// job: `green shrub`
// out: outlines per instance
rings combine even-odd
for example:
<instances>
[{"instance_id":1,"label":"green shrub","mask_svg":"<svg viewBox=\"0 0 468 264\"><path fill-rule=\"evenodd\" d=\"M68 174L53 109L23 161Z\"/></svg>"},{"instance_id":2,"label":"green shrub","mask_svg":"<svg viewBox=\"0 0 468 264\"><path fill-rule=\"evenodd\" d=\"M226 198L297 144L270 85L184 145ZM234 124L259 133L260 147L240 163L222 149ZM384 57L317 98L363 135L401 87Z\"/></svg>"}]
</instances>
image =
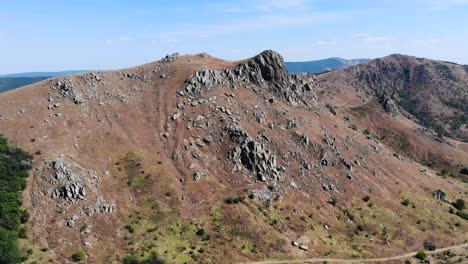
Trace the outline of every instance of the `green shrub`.
<instances>
[{"instance_id":1,"label":"green shrub","mask_svg":"<svg viewBox=\"0 0 468 264\"><path fill-rule=\"evenodd\" d=\"M138 264L139 262L137 258L135 256L131 255L129 256L125 256L123 260L123 263L126 264Z\"/></svg>"},{"instance_id":2,"label":"green shrub","mask_svg":"<svg viewBox=\"0 0 468 264\"><path fill-rule=\"evenodd\" d=\"M451 204L457 209L460 210L464 210L465 208L465 201L462 199L457 199L456 201Z\"/></svg>"},{"instance_id":3,"label":"green shrub","mask_svg":"<svg viewBox=\"0 0 468 264\"><path fill-rule=\"evenodd\" d=\"M411 202L408 198L405 198L402 202L402 203L404 206L408 206Z\"/></svg>"},{"instance_id":4,"label":"green shrub","mask_svg":"<svg viewBox=\"0 0 468 264\"><path fill-rule=\"evenodd\" d=\"M25 227L20 227L18 231L18 237L23 239L27 238L27 231Z\"/></svg>"},{"instance_id":5,"label":"green shrub","mask_svg":"<svg viewBox=\"0 0 468 264\"><path fill-rule=\"evenodd\" d=\"M419 251L415 256L416 258L422 261L426 260L427 258L427 254L425 252L421 251Z\"/></svg>"},{"instance_id":6,"label":"green shrub","mask_svg":"<svg viewBox=\"0 0 468 264\"><path fill-rule=\"evenodd\" d=\"M370 202L370 197L371 196L367 195L363 197L362 200L367 203L369 200Z\"/></svg>"},{"instance_id":7,"label":"green shrub","mask_svg":"<svg viewBox=\"0 0 468 264\"><path fill-rule=\"evenodd\" d=\"M78 261L79 261L83 260L86 256L86 252L82 249L78 249L72 256L73 260Z\"/></svg>"},{"instance_id":8,"label":"green shrub","mask_svg":"<svg viewBox=\"0 0 468 264\"><path fill-rule=\"evenodd\" d=\"M125 227L128 231L130 233L134 233L135 231L136 230L132 227L134 226L128 225L125 226Z\"/></svg>"}]
</instances>

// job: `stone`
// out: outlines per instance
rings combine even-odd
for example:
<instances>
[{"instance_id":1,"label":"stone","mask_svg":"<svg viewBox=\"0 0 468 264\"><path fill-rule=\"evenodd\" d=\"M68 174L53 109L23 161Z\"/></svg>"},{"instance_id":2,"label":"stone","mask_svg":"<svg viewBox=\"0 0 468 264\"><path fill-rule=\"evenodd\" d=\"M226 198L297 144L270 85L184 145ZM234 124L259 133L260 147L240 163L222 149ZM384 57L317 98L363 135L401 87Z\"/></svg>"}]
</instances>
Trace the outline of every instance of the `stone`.
<instances>
[{"instance_id":1,"label":"stone","mask_svg":"<svg viewBox=\"0 0 468 264\"><path fill-rule=\"evenodd\" d=\"M446 198L446 193L439 189L433 192L433 197L438 200L444 202L448 202L448 200Z\"/></svg>"},{"instance_id":2,"label":"stone","mask_svg":"<svg viewBox=\"0 0 468 264\"><path fill-rule=\"evenodd\" d=\"M297 184L293 181L290 182L290 187L296 189L298 188Z\"/></svg>"},{"instance_id":3,"label":"stone","mask_svg":"<svg viewBox=\"0 0 468 264\"><path fill-rule=\"evenodd\" d=\"M299 247L299 243L296 241L292 241L291 244L292 246Z\"/></svg>"},{"instance_id":4,"label":"stone","mask_svg":"<svg viewBox=\"0 0 468 264\"><path fill-rule=\"evenodd\" d=\"M181 114L179 112L175 113L172 117L172 120L175 121L180 118Z\"/></svg>"},{"instance_id":5,"label":"stone","mask_svg":"<svg viewBox=\"0 0 468 264\"><path fill-rule=\"evenodd\" d=\"M468 175L468 167L464 167L464 168L460 170L460 174Z\"/></svg>"},{"instance_id":6,"label":"stone","mask_svg":"<svg viewBox=\"0 0 468 264\"><path fill-rule=\"evenodd\" d=\"M302 243L299 247L299 249L306 251L310 250L309 249L308 246L307 246L303 244Z\"/></svg>"},{"instance_id":7,"label":"stone","mask_svg":"<svg viewBox=\"0 0 468 264\"><path fill-rule=\"evenodd\" d=\"M174 54L169 54L165 56L165 57L161 59L161 63L167 63L172 62L178 59L180 55L178 54L180 53L172 53Z\"/></svg>"},{"instance_id":8,"label":"stone","mask_svg":"<svg viewBox=\"0 0 468 264\"><path fill-rule=\"evenodd\" d=\"M206 177L207 175L206 173L200 172L196 171L198 172L195 172L193 176L193 180L197 182L203 177Z\"/></svg>"}]
</instances>

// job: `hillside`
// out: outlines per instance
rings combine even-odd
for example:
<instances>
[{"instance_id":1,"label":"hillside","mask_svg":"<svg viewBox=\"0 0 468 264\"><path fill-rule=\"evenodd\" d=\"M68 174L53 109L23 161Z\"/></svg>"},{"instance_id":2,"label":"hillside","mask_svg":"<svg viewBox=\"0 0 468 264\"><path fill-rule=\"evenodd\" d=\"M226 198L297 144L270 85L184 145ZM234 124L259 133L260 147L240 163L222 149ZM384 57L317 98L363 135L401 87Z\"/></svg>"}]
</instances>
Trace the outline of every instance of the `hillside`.
<instances>
[{"instance_id":1,"label":"hillside","mask_svg":"<svg viewBox=\"0 0 468 264\"><path fill-rule=\"evenodd\" d=\"M385 141L394 146L400 145L417 133L422 133L430 136L442 143L452 145L450 138L468 142L468 72L466 67L452 63L412 57L401 55L392 55L379 59L373 60L368 63L325 74L318 77L328 86L327 93L331 96L344 97L336 94L344 92L350 95L341 105L355 112L363 113L368 116L374 115L375 120L380 113L365 113L371 104L376 101L382 108L397 120L404 116L413 120L423 127L416 127L407 134L400 134L391 138L387 137ZM457 164L448 158L432 154L434 146L425 148L416 144L412 146L403 146L402 151L429 165L454 165L447 168L458 172ZM388 124L378 124L381 122L374 122L374 129L385 134ZM330 100L336 101L336 97Z\"/></svg>"},{"instance_id":2,"label":"hillside","mask_svg":"<svg viewBox=\"0 0 468 264\"><path fill-rule=\"evenodd\" d=\"M328 59L312 61L302 62L285 62L285 65L289 73L321 73L337 69L339 69L362 63L369 61L369 59L354 59L348 60L340 58L328 58Z\"/></svg>"},{"instance_id":3,"label":"hillside","mask_svg":"<svg viewBox=\"0 0 468 264\"><path fill-rule=\"evenodd\" d=\"M236 62L225 61L205 54L180 56L174 53L156 62L120 71L85 73L54 78L0 95L0 118L0 133L35 156L23 199L30 215L27 239L21 239L21 246L31 249L28 261L62 263L72 261L74 255L84 249L87 263L226 263L270 259L302 259L315 257L346 258L370 258L391 256L422 249L429 244L441 247L464 243L468 238L468 222L461 217L467 210L455 209L450 202L459 199L467 200L467 184L458 179L438 176L439 169L420 162L423 158L468 166L468 143L454 139L438 137L417 123L413 116L384 111L376 90L363 85L373 79L362 73L365 67L374 67L376 84L387 84L390 90L396 68L387 68L387 75L383 75L383 66L375 61L318 76L311 74L288 75L282 56L272 51L266 51L252 58ZM400 146L386 139L401 136ZM456 78L464 76L454 70Z\"/></svg>"}]
</instances>

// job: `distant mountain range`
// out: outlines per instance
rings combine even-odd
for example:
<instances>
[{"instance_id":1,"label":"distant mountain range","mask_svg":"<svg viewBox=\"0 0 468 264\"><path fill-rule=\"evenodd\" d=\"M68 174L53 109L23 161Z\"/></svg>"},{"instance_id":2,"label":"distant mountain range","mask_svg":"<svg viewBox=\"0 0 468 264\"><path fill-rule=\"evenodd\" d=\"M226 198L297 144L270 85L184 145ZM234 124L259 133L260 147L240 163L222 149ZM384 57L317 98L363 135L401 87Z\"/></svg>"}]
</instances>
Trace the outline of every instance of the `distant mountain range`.
<instances>
[{"instance_id":1,"label":"distant mountain range","mask_svg":"<svg viewBox=\"0 0 468 264\"><path fill-rule=\"evenodd\" d=\"M72 74L82 73L88 71L80 70L75 70L73 71L49 72L33 72L19 73L3 75L0 75L0 93L8 91L14 89L32 84L53 77Z\"/></svg>"},{"instance_id":2,"label":"distant mountain range","mask_svg":"<svg viewBox=\"0 0 468 264\"><path fill-rule=\"evenodd\" d=\"M85 72L89 72L85 70L72 70L70 71L50 72L34 72L16 73L12 74L0 75L0 78L10 77L11 78L26 78L45 77L53 77L65 75L74 74Z\"/></svg>"},{"instance_id":3,"label":"distant mountain range","mask_svg":"<svg viewBox=\"0 0 468 264\"><path fill-rule=\"evenodd\" d=\"M335 57L321 60L301 62L285 62L285 66L290 73L313 73L317 74L333 70L344 68L350 66L355 65L369 61L369 59L354 59L348 60L340 58Z\"/></svg>"},{"instance_id":4,"label":"distant mountain range","mask_svg":"<svg viewBox=\"0 0 468 264\"><path fill-rule=\"evenodd\" d=\"M285 66L290 73L311 73L318 74L337 69L339 69L369 61L369 59L354 59L348 60L335 57L321 60L301 62L285 62ZM72 71L48 72L31 72L0 75L0 93L3 92L21 87L41 81L51 77L90 72L85 70L70 70Z\"/></svg>"}]
</instances>

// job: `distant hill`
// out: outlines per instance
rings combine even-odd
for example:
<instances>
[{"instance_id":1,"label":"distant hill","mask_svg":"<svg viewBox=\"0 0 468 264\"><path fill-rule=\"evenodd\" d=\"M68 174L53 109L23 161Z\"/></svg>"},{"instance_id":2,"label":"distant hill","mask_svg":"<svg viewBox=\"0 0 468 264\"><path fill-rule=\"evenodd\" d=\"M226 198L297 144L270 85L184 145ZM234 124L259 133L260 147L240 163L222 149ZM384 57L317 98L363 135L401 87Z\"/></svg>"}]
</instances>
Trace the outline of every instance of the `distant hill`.
<instances>
[{"instance_id":1,"label":"distant hill","mask_svg":"<svg viewBox=\"0 0 468 264\"><path fill-rule=\"evenodd\" d=\"M21 87L35 83L49 78L54 77L66 75L82 73L88 71L80 70L76 70L72 71L50 72L35 72L19 73L3 75L0 75L0 93L4 92Z\"/></svg>"},{"instance_id":2,"label":"distant hill","mask_svg":"<svg viewBox=\"0 0 468 264\"><path fill-rule=\"evenodd\" d=\"M344 68L350 66L355 65L369 61L369 59L354 59L348 60L340 58L330 58L321 60L302 62L285 62L285 66L290 73L321 73L326 72L332 70Z\"/></svg>"},{"instance_id":3,"label":"distant hill","mask_svg":"<svg viewBox=\"0 0 468 264\"><path fill-rule=\"evenodd\" d=\"M21 87L41 81L50 78L48 77L5 77L7 78L0 77L0 93L4 92Z\"/></svg>"},{"instance_id":4,"label":"distant hill","mask_svg":"<svg viewBox=\"0 0 468 264\"><path fill-rule=\"evenodd\" d=\"M75 74L85 72L89 72L86 70L74 70L70 71L50 72L34 72L18 73L2 75L0 75L0 78L9 77L15 77L13 78L24 77L32 78L39 77L53 77L67 75L71 74Z\"/></svg>"}]
</instances>

